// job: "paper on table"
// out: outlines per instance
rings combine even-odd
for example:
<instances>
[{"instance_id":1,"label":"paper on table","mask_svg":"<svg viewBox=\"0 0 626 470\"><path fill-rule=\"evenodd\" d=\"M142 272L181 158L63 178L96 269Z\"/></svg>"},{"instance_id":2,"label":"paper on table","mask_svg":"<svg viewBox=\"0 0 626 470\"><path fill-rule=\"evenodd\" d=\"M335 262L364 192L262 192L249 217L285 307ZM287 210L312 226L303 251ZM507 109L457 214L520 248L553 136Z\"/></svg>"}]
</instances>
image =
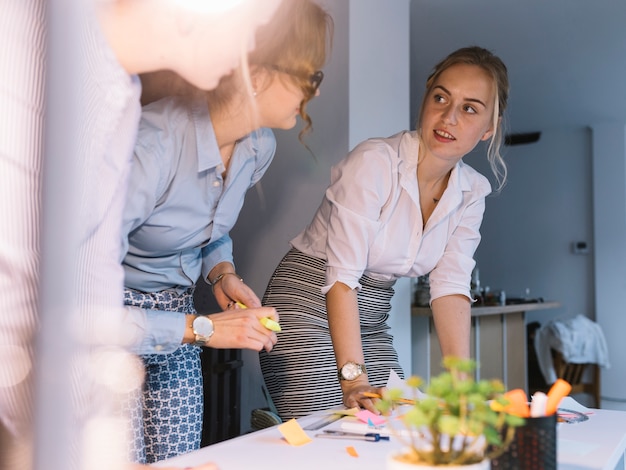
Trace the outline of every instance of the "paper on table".
<instances>
[{"instance_id":1,"label":"paper on table","mask_svg":"<svg viewBox=\"0 0 626 470\"><path fill-rule=\"evenodd\" d=\"M298 446L306 444L312 441L312 440L300 426L296 420L292 418L288 421L278 426L278 429L286 440L290 445Z\"/></svg>"},{"instance_id":2,"label":"paper on table","mask_svg":"<svg viewBox=\"0 0 626 470\"><path fill-rule=\"evenodd\" d=\"M416 398L421 399L427 395L420 390L417 390L417 395L415 390L407 385L405 380L399 377L397 373L391 368L387 384L387 389L397 389L402 390L402 397L410 399Z\"/></svg>"},{"instance_id":3,"label":"paper on table","mask_svg":"<svg viewBox=\"0 0 626 470\"><path fill-rule=\"evenodd\" d=\"M566 396L558 403L558 408L568 409L569 410L576 411L587 414L592 414L593 410L584 406L570 396Z\"/></svg>"}]
</instances>

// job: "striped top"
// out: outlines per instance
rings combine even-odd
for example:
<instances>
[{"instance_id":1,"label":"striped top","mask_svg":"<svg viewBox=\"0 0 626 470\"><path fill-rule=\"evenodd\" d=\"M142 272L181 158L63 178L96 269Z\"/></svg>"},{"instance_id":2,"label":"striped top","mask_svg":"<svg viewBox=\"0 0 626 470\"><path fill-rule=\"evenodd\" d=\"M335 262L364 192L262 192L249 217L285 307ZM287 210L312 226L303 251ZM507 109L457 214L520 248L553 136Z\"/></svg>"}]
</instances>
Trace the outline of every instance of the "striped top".
<instances>
[{"instance_id":1,"label":"striped top","mask_svg":"<svg viewBox=\"0 0 626 470\"><path fill-rule=\"evenodd\" d=\"M31 381L22 381L31 369L33 354L33 338L37 321L37 294L39 259L39 239L38 226L40 214L41 168L41 155L43 142L45 58L44 0L9 0L3 1L0 18L0 108L2 115L0 121L0 363L0 424L21 438L27 433L32 411L32 398ZM3 439L0 438L0 456L6 456Z\"/></svg>"}]
</instances>

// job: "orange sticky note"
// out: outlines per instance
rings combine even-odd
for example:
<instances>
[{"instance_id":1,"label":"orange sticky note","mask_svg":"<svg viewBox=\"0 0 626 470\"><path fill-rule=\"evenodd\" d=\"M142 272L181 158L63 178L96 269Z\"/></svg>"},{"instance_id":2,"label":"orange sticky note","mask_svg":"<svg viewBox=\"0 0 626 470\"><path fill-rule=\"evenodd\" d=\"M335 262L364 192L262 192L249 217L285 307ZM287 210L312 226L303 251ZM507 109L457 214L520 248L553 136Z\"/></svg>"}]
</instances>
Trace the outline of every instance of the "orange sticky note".
<instances>
[{"instance_id":1,"label":"orange sticky note","mask_svg":"<svg viewBox=\"0 0 626 470\"><path fill-rule=\"evenodd\" d=\"M278 426L278 429L289 444L294 446L298 446L302 445L307 444L313 440L305 433L305 431L301 427L297 421L297 420L292 418L286 422Z\"/></svg>"},{"instance_id":2,"label":"orange sticky note","mask_svg":"<svg viewBox=\"0 0 626 470\"><path fill-rule=\"evenodd\" d=\"M345 448L347 449L346 450L349 455L353 457L358 457L358 454L356 450L353 446L349 446Z\"/></svg>"}]
</instances>

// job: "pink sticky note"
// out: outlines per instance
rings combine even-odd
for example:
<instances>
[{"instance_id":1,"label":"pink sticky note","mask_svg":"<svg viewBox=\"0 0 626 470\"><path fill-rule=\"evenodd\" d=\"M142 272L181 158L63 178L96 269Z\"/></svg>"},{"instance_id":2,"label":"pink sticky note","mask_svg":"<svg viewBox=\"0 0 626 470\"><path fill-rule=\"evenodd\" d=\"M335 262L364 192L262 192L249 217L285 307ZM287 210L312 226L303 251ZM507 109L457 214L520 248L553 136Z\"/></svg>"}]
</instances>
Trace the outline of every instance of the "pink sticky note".
<instances>
[{"instance_id":1,"label":"pink sticky note","mask_svg":"<svg viewBox=\"0 0 626 470\"><path fill-rule=\"evenodd\" d=\"M381 425L385 423L385 418L379 415L377 415L368 410L361 410L355 415L358 419L365 423L371 422L375 426Z\"/></svg>"},{"instance_id":2,"label":"pink sticky note","mask_svg":"<svg viewBox=\"0 0 626 470\"><path fill-rule=\"evenodd\" d=\"M278 426L278 429L289 444L294 446L298 446L306 444L313 440L308 436L295 419L292 418L288 421Z\"/></svg>"}]
</instances>

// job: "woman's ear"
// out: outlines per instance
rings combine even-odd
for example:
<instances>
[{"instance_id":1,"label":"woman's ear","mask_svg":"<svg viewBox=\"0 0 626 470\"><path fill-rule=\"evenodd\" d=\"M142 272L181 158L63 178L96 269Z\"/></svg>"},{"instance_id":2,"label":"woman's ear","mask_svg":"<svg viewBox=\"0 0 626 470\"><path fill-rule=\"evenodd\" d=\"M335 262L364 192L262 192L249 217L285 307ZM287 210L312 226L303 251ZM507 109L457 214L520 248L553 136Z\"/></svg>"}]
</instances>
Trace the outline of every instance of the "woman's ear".
<instances>
[{"instance_id":1,"label":"woman's ear","mask_svg":"<svg viewBox=\"0 0 626 470\"><path fill-rule=\"evenodd\" d=\"M249 69L250 71L250 81L252 88L254 94L259 93L263 91L270 83L271 77L270 73L267 68L259 65L250 65Z\"/></svg>"},{"instance_id":2,"label":"woman's ear","mask_svg":"<svg viewBox=\"0 0 626 470\"><path fill-rule=\"evenodd\" d=\"M491 128L486 132L484 133L480 140L483 141L485 141L492 137L493 133L494 133L492 128Z\"/></svg>"},{"instance_id":3,"label":"woman's ear","mask_svg":"<svg viewBox=\"0 0 626 470\"><path fill-rule=\"evenodd\" d=\"M492 137L494 133L494 129L501 125L500 124L502 117L498 117L495 127L493 125L489 127L489 128L483 135L480 140L485 141Z\"/></svg>"}]
</instances>

